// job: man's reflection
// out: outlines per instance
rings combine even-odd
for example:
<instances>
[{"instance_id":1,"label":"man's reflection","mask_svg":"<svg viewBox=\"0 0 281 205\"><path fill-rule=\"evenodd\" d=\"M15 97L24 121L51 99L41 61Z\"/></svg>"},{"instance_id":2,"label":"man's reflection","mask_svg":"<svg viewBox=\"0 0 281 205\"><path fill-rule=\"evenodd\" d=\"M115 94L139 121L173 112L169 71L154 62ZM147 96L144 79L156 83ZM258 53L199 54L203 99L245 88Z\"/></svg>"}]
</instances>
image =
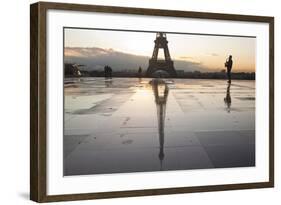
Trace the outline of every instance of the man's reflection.
<instances>
[{"instance_id":1,"label":"man's reflection","mask_svg":"<svg viewBox=\"0 0 281 205\"><path fill-rule=\"evenodd\" d=\"M112 79L105 79L104 83L105 81L105 87L108 87L106 88L112 87Z\"/></svg>"},{"instance_id":2,"label":"man's reflection","mask_svg":"<svg viewBox=\"0 0 281 205\"><path fill-rule=\"evenodd\" d=\"M225 96L224 101L227 107L227 109L226 109L228 113L230 113L231 107L231 100L230 89L231 85L232 84L228 83L226 94L226 98Z\"/></svg>"},{"instance_id":3,"label":"man's reflection","mask_svg":"<svg viewBox=\"0 0 281 205\"><path fill-rule=\"evenodd\" d=\"M160 171L161 169L162 171L162 162L164 158L164 130L165 122L166 106L169 89L167 85L164 80L158 79L154 79L150 82L152 87L155 98L155 102L157 109L158 126L159 140L159 149L160 147L159 154L159 158L161 165Z\"/></svg>"}]
</instances>

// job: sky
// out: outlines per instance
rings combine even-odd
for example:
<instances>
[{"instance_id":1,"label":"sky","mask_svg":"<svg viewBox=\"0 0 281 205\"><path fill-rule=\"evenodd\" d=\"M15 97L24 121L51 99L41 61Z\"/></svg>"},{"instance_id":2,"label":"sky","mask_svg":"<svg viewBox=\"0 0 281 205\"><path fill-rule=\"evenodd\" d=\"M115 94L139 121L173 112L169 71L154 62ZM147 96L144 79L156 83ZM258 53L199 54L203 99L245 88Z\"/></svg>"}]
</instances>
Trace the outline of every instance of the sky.
<instances>
[{"instance_id":1,"label":"sky","mask_svg":"<svg viewBox=\"0 0 281 205\"><path fill-rule=\"evenodd\" d=\"M208 71L219 71L224 69L224 63L229 54L233 56L233 72L239 72L243 71L248 72L254 72L255 68L256 38L249 37L218 36L181 34L167 33L168 46L172 60L191 64L198 65ZM126 31L104 30L68 28L65 28L64 32L65 44L65 57L90 57L85 50L93 48L108 52L115 53L123 53L136 56L142 56L151 57L153 51L156 34L155 32L140 32ZM159 58L163 58L163 52L159 51ZM99 55L103 54L99 51ZM180 69L184 69L183 65ZM176 64L175 65L175 69L177 69Z\"/></svg>"}]
</instances>

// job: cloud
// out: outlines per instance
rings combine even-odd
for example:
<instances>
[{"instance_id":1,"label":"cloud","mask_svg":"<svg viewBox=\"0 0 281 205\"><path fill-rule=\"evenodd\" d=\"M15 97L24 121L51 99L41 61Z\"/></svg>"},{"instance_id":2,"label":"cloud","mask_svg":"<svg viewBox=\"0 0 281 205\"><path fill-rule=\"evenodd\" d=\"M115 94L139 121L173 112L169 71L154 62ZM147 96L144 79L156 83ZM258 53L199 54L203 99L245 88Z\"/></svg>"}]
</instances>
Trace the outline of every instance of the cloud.
<instances>
[{"instance_id":1,"label":"cloud","mask_svg":"<svg viewBox=\"0 0 281 205\"><path fill-rule=\"evenodd\" d=\"M65 55L65 56L70 57L94 57L102 55L107 55L114 52L114 50L110 48L110 49L95 48L85 47L67 47L64 49Z\"/></svg>"},{"instance_id":2,"label":"cloud","mask_svg":"<svg viewBox=\"0 0 281 205\"><path fill-rule=\"evenodd\" d=\"M209 53L206 55L216 57L220 55L216 53Z\"/></svg>"},{"instance_id":3,"label":"cloud","mask_svg":"<svg viewBox=\"0 0 281 205\"><path fill-rule=\"evenodd\" d=\"M129 53L120 52L115 50L111 48L107 49L95 47L67 47L64 49L65 59L65 63L76 63L86 65L82 69L91 70L102 70L106 64L110 66L116 71L125 70L137 70L139 66L145 69L148 67L149 56L140 56ZM200 62L197 62L193 59L187 56L187 57L180 58L184 60L174 60L175 69L178 70L192 71L196 70L201 71L206 71L206 68L201 65Z\"/></svg>"},{"instance_id":4,"label":"cloud","mask_svg":"<svg viewBox=\"0 0 281 205\"><path fill-rule=\"evenodd\" d=\"M178 58L182 59L187 60L193 60L194 58L190 56L181 56Z\"/></svg>"},{"instance_id":5,"label":"cloud","mask_svg":"<svg viewBox=\"0 0 281 205\"><path fill-rule=\"evenodd\" d=\"M195 64L201 64L201 62L193 57L189 56L180 56L179 58L185 61L191 62Z\"/></svg>"}]
</instances>

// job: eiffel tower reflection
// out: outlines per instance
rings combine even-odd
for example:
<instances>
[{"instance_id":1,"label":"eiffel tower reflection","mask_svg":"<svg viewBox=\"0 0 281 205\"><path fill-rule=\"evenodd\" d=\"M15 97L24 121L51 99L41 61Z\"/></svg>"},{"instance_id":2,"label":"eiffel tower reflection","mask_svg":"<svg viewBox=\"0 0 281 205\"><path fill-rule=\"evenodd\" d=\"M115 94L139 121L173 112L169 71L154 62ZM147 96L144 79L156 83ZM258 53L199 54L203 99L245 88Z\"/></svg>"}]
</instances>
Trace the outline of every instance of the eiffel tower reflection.
<instances>
[{"instance_id":1,"label":"eiffel tower reflection","mask_svg":"<svg viewBox=\"0 0 281 205\"><path fill-rule=\"evenodd\" d=\"M169 92L169 89L167 85L164 80L160 79L154 79L149 83L151 84L155 99L155 102L157 110L158 127L159 141L159 155L158 155L160 162L160 170L162 170L162 165L164 157L164 133L165 125L166 105Z\"/></svg>"}]
</instances>

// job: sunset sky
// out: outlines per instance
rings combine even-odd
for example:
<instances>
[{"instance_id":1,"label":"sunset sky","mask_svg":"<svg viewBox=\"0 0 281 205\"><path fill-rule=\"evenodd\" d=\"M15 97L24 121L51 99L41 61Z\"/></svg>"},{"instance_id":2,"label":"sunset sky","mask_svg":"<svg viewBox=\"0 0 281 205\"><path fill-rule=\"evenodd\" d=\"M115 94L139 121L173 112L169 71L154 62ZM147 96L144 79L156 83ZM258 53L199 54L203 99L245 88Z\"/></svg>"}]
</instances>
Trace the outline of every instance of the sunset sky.
<instances>
[{"instance_id":1,"label":"sunset sky","mask_svg":"<svg viewBox=\"0 0 281 205\"><path fill-rule=\"evenodd\" d=\"M168 46L172 60L183 61L193 63L212 71L219 71L224 68L224 62L230 53L233 57L233 71L236 72L244 71L249 72L254 72L255 68L256 38L246 37L235 37L213 36L200 35L176 34L167 33ZM64 30L65 34L65 56L72 57L82 57L86 55L83 49L95 47L110 51L113 51L140 56L144 56L151 57L154 46L154 41L156 37L156 33L142 32L116 31L81 29L73 29L67 28ZM163 55L160 51L159 58L163 57Z\"/></svg>"}]
</instances>

